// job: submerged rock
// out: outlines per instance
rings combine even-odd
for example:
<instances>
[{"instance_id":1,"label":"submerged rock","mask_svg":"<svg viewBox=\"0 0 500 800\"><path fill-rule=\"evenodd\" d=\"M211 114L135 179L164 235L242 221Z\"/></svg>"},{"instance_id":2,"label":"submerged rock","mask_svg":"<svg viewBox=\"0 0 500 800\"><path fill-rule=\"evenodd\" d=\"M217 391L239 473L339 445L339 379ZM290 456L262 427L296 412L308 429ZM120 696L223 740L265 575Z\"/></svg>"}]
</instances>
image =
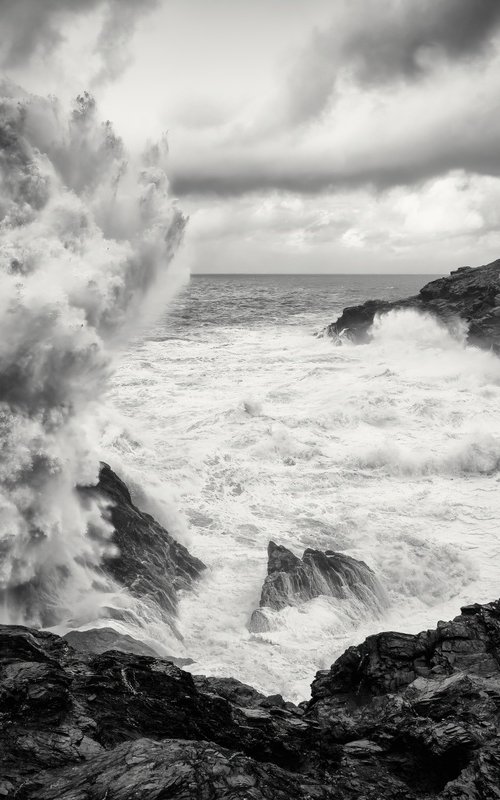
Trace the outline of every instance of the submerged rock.
<instances>
[{"instance_id":1,"label":"submerged rock","mask_svg":"<svg viewBox=\"0 0 500 800\"><path fill-rule=\"evenodd\" d=\"M431 314L444 321L450 323L459 318L468 323L468 338L470 342L492 348L496 351L500 351L500 258L492 263L476 268L462 267L454 271L448 276L434 280L424 286L417 295L393 302L378 300L371 300L357 306L345 308L339 318L327 327L326 332L338 341L347 338L360 342L367 341L370 337L370 329L376 316L400 309L414 309Z\"/></svg>"},{"instance_id":2,"label":"submerged rock","mask_svg":"<svg viewBox=\"0 0 500 800\"><path fill-rule=\"evenodd\" d=\"M327 596L340 599L355 599L373 611L380 612L389 605L387 595L383 587L371 569L363 562L337 552L306 549L301 560L289 550L271 541L268 546L268 573L263 585L260 601L260 608L254 611L248 628L253 632L263 632L272 628L267 608L277 612L288 606L297 605L320 596Z\"/></svg>"},{"instance_id":3,"label":"submerged rock","mask_svg":"<svg viewBox=\"0 0 500 800\"><path fill-rule=\"evenodd\" d=\"M429 631L414 635L389 632L369 637L363 644L348 649L329 670L318 673L312 685L312 699L299 709L279 696L267 697L234 679L193 677L166 660L112 651L97 655L79 653L57 635L18 626L0 626L0 796L22 800L198 800L230 798L301 800L359 800L360 796L383 800L457 800L485 800L497 798L500 784L500 602L463 608L460 616Z\"/></svg>"},{"instance_id":4,"label":"submerged rock","mask_svg":"<svg viewBox=\"0 0 500 800\"><path fill-rule=\"evenodd\" d=\"M109 518L114 530L112 541L117 547L117 556L106 558L104 566L106 571L121 585L137 596L151 600L172 616L176 613L179 591L189 589L205 568L202 561L189 553L186 547L179 543L150 515L138 509L133 503L127 486L111 469L107 464L102 464L97 486L80 488L81 495L99 496L109 502Z\"/></svg>"}]
</instances>

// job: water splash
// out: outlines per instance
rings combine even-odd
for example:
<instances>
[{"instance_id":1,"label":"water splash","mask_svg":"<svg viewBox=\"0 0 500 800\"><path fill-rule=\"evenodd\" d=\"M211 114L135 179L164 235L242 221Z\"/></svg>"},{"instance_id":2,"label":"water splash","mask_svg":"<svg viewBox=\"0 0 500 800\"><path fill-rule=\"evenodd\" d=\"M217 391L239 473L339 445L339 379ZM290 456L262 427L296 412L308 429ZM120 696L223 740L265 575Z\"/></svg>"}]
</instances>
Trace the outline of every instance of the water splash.
<instances>
[{"instance_id":1,"label":"water splash","mask_svg":"<svg viewBox=\"0 0 500 800\"><path fill-rule=\"evenodd\" d=\"M3 620L45 625L58 623L69 614L80 621L96 617L117 589L97 571L103 555L110 553L109 528L96 501L83 505L74 487L95 482L99 471L95 445L99 438L97 407L112 371L114 355L140 323L142 312L152 301L159 282L168 280L169 266L181 240L185 221L170 199L165 169L166 141L150 147L137 159L130 158L109 122L100 122L94 100L87 94L78 97L69 114L54 100L35 97L4 81L0 86L0 443L0 586Z\"/></svg>"}]
</instances>

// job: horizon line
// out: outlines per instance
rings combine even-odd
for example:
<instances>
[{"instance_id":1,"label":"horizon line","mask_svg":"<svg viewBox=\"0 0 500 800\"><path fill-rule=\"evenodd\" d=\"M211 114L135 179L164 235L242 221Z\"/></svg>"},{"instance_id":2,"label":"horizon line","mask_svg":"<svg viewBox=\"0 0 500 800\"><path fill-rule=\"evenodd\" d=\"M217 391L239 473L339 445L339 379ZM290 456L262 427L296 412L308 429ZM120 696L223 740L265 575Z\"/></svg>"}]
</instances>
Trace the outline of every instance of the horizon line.
<instances>
[{"instance_id":1,"label":"horizon line","mask_svg":"<svg viewBox=\"0 0 500 800\"><path fill-rule=\"evenodd\" d=\"M330 277L337 276L348 277L356 275L373 276L401 276L442 275L449 273L442 272L413 272L409 273L405 272L363 272L335 273L285 272L191 272L190 276L283 276L300 276L323 277Z\"/></svg>"}]
</instances>

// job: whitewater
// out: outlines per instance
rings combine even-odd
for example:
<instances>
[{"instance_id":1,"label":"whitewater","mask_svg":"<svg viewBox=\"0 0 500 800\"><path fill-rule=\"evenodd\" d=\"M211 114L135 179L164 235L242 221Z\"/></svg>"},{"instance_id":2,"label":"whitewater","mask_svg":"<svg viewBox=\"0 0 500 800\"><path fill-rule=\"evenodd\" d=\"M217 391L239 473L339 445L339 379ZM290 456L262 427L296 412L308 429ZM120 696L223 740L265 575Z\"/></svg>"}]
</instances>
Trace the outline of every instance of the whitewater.
<instances>
[{"instance_id":1,"label":"whitewater","mask_svg":"<svg viewBox=\"0 0 500 800\"><path fill-rule=\"evenodd\" d=\"M69 109L4 82L0 86L0 179L3 189L0 204L0 622L66 631L110 626L153 645L159 654L190 658L192 672L238 677L264 691L297 700L307 697L315 670L327 667L347 646L380 629L416 631L457 614L461 604L498 597L498 497L500 360L491 353L465 345L466 326L457 322L451 330L414 311L394 312L376 321L371 344L356 346L347 340L340 347L320 333L347 306L374 297L391 300L416 293L425 276L195 276L186 283L186 262L182 244L186 221L170 192L166 139L131 155L88 93L77 97ZM137 506L151 513L209 567L192 590L180 597L178 620L147 597L136 597L103 569L107 558L118 555L105 499L82 495L78 487L97 484L101 460L109 462L130 487ZM249 633L248 622L259 601L270 539L300 555L306 547L335 550L366 562L375 572L389 600L387 610L363 605L353 595L342 600L321 597L272 614L268 633Z\"/></svg>"},{"instance_id":2,"label":"whitewater","mask_svg":"<svg viewBox=\"0 0 500 800\"><path fill-rule=\"evenodd\" d=\"M136 503L150 512L209 567L194 589L181 598L178 624L182 642L156 625L141 631L174 655L190 657L192 672L235 677L267 693L279 692L293 700L305 699L315 670L326 668L349 646L378 631L392 629L416 632L456 615L463 604L496 599L500 582L499 552L500 360L490 352L467 346L463 324L451 332L434 320L413 311L393 312L377 321L370 344L335 346L331 339L317 334L346 307L372 297L394 299L416 293L429 276L196 276L150 329L145 329L122 353L102 408L100 455L127 480ZM321 597L274 614L272 631L257 634L248 632L249 617L258 604L267 564L267 544L272 539L300 556L306 547L336 550L365 561L376 573L391 599L388 612L360 607L355 601Z\"/></svg>"}]
</instances>

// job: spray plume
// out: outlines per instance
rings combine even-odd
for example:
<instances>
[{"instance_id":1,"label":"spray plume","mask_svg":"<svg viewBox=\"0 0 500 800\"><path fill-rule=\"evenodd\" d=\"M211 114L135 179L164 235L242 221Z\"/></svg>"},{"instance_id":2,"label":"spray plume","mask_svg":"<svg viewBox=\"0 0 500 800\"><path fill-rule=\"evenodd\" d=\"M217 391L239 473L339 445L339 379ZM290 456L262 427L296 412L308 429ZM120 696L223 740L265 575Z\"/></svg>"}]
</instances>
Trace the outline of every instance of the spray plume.
<instances>
[{"instance_id":1,"label":"spray plume","mask_svg":"<svg viewBox=\"0 0 500 800\"><path fill-rule=\"evenodd\" d=\"M98 569L103 556L111 552L110 530L96 501L83 503L75 487L96 482L99 466L95 451L97 406L111 371L114 353L131 331L150 295L164 275L180 242L185 220L168 197L168 183L165 171L166 142L150 147L136 164L127 160L123 145L108 122L100 124L93 99L87 94L78 97L71 113L65 114L54 99L40 99L6 83L0 85L0 596L3 602L3 621L55 625L70 613L79 620L93 619L114 588Z\"/></svg>"}]
</instances>

